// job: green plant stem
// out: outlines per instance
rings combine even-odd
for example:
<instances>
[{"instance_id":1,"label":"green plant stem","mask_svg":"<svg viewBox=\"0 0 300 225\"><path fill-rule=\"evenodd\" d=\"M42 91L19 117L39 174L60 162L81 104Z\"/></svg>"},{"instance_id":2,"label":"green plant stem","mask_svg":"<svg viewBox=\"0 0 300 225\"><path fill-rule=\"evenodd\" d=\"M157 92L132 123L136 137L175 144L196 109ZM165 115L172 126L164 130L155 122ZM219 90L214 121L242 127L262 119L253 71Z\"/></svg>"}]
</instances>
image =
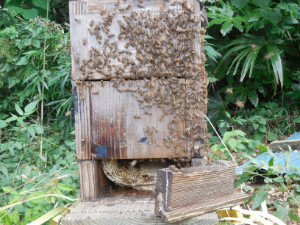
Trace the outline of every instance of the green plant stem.
<instances>
[{"instance_id":1,"label":"green plant stem","mask_svg":"<svg viewBox=\"0 0 300 225\"><path fill-rule=\"evenodd\" d=\"M44 91L45 73L46 56L46 49L47 31L47 24L45 24L45 31L44 40L43 57L43 67L42 84L42 88L41 111L41 118L40 125L43 126L44 108ZM40 145L40 154L41 158L43 154L43 139L42 141L43 134L41 134ZM49 0L47 0L46 20L47 23L48 21L49 3Z\"/></svg>"}]
</instances>

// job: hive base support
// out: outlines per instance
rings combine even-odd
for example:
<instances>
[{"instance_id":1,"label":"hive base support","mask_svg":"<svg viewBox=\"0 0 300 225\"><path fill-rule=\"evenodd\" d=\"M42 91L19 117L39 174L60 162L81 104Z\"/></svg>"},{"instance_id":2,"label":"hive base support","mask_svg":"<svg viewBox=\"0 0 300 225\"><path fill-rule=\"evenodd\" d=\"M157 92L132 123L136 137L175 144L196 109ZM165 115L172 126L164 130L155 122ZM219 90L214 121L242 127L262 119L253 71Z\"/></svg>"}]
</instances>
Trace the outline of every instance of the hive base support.
<instances>
[{"instance_id":1,"label":"hive base support","mask_svg":"<svg viewBox=\"0 0 300 225\"><path fill-rule=\"evenodd\" d=\"M77 205L70 213L63 217L60 223L62 225L76 225L87 224L91 225L95 224L99 225L103 224L104 225L116 225L120 224L124 225L141 224L167 224L163 222L162 223L160 218L155 216L154 211L154 199L149 197L142 197L138 198L130 196L115 196L113 197L104 197L94 202L82 202ZM188 220L179 222L174 224L209 225L218 225L218 217L215 212L211 212Z\"/></svg>"}]
</instances>

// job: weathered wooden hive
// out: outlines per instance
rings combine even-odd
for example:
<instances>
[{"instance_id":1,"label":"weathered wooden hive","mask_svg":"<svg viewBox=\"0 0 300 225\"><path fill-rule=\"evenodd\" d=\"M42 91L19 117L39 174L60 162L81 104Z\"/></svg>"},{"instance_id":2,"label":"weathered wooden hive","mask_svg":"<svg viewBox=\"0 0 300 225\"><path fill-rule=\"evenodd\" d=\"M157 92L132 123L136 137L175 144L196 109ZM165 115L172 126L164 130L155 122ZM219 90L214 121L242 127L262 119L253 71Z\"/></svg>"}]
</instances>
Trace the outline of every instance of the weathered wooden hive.
<instances>
[{"instance_id":1,"label":"weathered wooden hive","mask_svg":"<svg viewBox=\"0 0 300 225\"><path fill-rule=\"evenodd\" d=\"M118 164L121 160L164 159L187 162L194 157L199 157L205 152L206 142L206 124L204 116L206 112L207 97L204 46L204 38L205 29L201 27L201 11L199 2L195 0L155 0L151 1L135 0L116 0L110 1L87 0L83 1L70 1L70 18L72 62L72 75L75 82L75 112L76 154L79 164L81 191L81 200L91 200L97 198L100 194L112 189L107 177L114 181L114 176L117 184L125 185L131 182L133 186L139 183L155 182L155 177L143 173L144 180L140 181L140 177L130 177L131 181L125 181L120 173L123 167ZM132 173L142 173L143 168Z\"/></svg>"}]
</instances>

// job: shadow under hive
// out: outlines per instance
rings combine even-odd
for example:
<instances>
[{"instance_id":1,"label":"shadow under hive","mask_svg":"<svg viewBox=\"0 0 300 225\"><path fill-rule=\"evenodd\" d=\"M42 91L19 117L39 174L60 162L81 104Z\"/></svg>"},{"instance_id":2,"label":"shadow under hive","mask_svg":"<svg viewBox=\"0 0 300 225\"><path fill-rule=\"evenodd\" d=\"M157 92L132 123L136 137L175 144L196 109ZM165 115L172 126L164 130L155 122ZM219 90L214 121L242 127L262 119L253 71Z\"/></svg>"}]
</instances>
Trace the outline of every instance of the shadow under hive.
<instances>
[{"instance_id":1,"label":"shadow under hive","mask_svg":"<svg viewBox=\"0 0 300 225\"><path fill-rule=\"evenodd\" d=\"M105 1L88 0L84 1L70 1L70 14L72 65L72 73L74 82L75 106L76 155L79 162L81 185L81 198L86 201L94 198L107 189L107 183L103 171L103 165L96 160L135 159L184 159L188 160L193 157L200 157L205 151L207 142L206 137L206 124L205 119L207 99L207 75L205 71L204 38L205 29L201 27L201 12L199 2L195 0L169 1L162 0L150 1L135 0L113 1Z\"/></svg>"}]
</instances>

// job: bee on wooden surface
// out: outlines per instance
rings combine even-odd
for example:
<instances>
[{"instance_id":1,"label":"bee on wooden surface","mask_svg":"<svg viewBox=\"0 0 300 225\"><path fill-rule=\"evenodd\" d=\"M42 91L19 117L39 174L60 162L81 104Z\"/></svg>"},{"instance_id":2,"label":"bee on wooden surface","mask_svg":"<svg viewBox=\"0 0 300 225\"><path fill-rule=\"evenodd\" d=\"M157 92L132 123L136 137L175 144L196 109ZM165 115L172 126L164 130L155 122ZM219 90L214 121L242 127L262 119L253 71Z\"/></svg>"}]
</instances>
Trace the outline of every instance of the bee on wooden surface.
<instances>
[{"instance_id":1,"label":"bee on wooden surface","mask_svg":"<svg viewBox=\"0 0 300 225\"><path fill-rule=\"evenodd\" d=\"M135 115L134 118L136 119L140 119L142 117L138 115Z\"/></svg>"},{"instance_id":2,"label":"bee on wooden surface","mask_svg":"<svg viewBox=\"0 0 300 225\"><path fill-rule=\"evenodd\" d=\"M143 112L147 115L151 116L153 114L151 112L147 111Z\"/></svg>"},{"instance_id":3,"label":"bee on wooden surface","mask_svg":"<svg viewBox=\"0 0 300 225\"><path fill-rule=\"evenodd\" d=\"M115 5L117 8L120 4L120 0L118 0L115 4Z\"/></svg>"},{"instance_id":4,"label":"bee on wooden surface","mask_svg":"<svg viewBox=\"0 0 300 225\"><path fill-rule=\"evenodd\" d=\"M135 167L135 165L136 165L138 161L136 160L134 160L130 162L130 167Z\"/></svg>"},{"instance_id":5,"label":"bee on wooden surface","mask_svg":"<svg viewBox=\"0 0 300 225\"><path fill-rule=\"evenodd\" d=\"M87 44L87 39L83 39L82 42L84 46Z\"/></svg>"},{"instance_id":6,"label":"bee on wooden surface","mask_svg":"<svg viewBox=\"0 0 300 225\"><path fill-rule=\"evenodd\" d=\"M75 57L75 63L78 64L79 64L79 57Z\"/></svg>"},{"instance_id":7,"label":"bee on wooden surface","mask_svg":"<svg viewBox=\"0 0 300 225\"><path fill-rule=\"evenodd\" d=\"M104 87L104 81L102 79L101 81L100 84L101 82L101 87Z\"/></svg>"},{"instance_id":8,"label":"bee on wooden surface","mask_svg":"<svg viewBox=\"0 0 300 225\"><path fill-rule=\"evenodd\" d=\"M94 23L94 20L91 20L90 23L90 27L93 27Z\"/></svg>"},{"instance_id":9,"label":"bee on wooden surface","mask_svg":"<svg viewBox=\"0 0 300 225\"><path fill-rule=\"evenodd\" d=\"M126 7L126 11L127 10L131 9L132 5L130 4Z\"/></svg>"},{"instance_id":10,"label":"bee on wooden surface","mask_svg":"<svg viewBox=\"0 0 300 225\"><path fill-rule=\"evenodd\" d=\"M99 92L97 91L93 91L92 94L94 95L98 95Z\"/></svg>"},{"instance_id":11,"label":"bee on wooden surface","mask_svg":"<svg viewBox=\"0 0 300 225\"><path fill-rule=\"evenodd\" d=\"M144 6L140 4L136 5L139 7L137 8L144 8Z\"/></svg>"},{"instance_id":12,"label":"bee on wooden surface","mask_svg":"<svg viewBox=\"0 0 300 225\"><path fill-rule=\"evenodd\" d=\"M87 83L86 86L89 87L89 88L94 86L93 83Z\"/></svg>"},{"instance_id":13,"label":"bee on wooden surface","mask_svg":"<svg viewBox=\"0 0 300 225\"><path fill-rule=\"evenodd\" d=\"M103 17L107 12L107 10L103 9L102 10L101 8L100 13Z\"/></svg>"},{"instance_id":14,"label":"bee on wooden surface","mask_svg":"<svg viewBox=\"0 0 300 225\"><path fill-rule=\"evenodd\" d=\"M108 38L111 38L115 36L115 34L110 34L109 33Z\"/></svg>"},{"instance_id":15,"label":"bee on wooden surface","mask_svg":"<svg viewBox=\"0 0 300 225\"><path fill-rule=\"evenodd\" d=\"M81 23L81 20L77 18L74 19L76 23Z\"/></svg>"},{"instance_id":16,"label":"bee on wooden surface","mask_svg":"<svg viewBox=\"0 0 300 225\"><path fill-rule=\"evenodd\" d=\"M96 33L90 28L88 28L88 30L90 34L90 35L94 35Z\"/></svg>"}]
</instances>

